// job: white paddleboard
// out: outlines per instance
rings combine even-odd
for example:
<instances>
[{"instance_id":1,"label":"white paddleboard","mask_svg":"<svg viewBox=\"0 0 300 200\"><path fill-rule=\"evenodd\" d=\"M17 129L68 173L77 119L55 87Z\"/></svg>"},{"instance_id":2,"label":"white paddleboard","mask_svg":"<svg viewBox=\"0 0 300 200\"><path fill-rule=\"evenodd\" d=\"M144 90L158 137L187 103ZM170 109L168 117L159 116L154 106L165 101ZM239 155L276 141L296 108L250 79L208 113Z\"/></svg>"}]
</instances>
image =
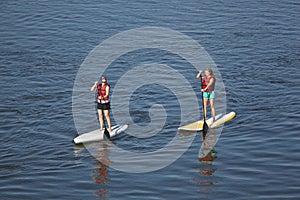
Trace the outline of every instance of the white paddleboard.
<instances>
[{"instance_id":1,"label":"white paddleboard","mask_svg":"<svg viewBox=\"0 0 300 200\"><path fill-rule=\"evenodd\" d=\"M223 124L228 121L232 120L236 115L236 113L235 112L231 112L225 115L219 114L215 117L216 121L212 124L212 118L210 118L207 120L206 121L207 125L212 128L215 128ZM179 127L178 129L180 130L191 131L201 131L203 127L203 120L198 120L200 121L197 121L187 125Z\"/></svg>"},{"instance_id":2,"label":"white paddleboard","mask_svg":"<svg viewBox=\"0 0 300 200\"><path fill-rule=\"evenodd\" d=\"M236 114L235 112L231 112L229 113L224 115L220 118L216 120L213 124L210 125L210 128L215 128L222 125L223 124L233 119L234 117L235 119Z\"/></svg>"},{"instance_id":3,"label":"white paddleboard","mask_svg":"<svg viewBox=\"0 0 300 200\"><path fill-rule=\"evenodd\" d=\"M91 142L100 141L104 139L104 130L100 131L98 128L97 130L91 131L92 132L82 134L78 136L73 140L75 144L85 143L87 142ZM110 137L113 138L119 134L125 131L128 127L128 125L126 124L122 125L117 125L112 127L112 132L110 133Z\"/></svg>"}]
</instances>

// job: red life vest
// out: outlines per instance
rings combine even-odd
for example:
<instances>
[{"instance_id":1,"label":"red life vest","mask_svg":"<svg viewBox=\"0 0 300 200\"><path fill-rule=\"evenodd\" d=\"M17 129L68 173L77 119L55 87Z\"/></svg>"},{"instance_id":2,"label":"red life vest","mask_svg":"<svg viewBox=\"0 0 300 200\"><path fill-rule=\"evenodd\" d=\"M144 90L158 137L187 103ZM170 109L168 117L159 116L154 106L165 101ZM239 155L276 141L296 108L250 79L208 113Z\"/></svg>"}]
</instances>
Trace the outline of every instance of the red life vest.
<instances>
[{"instance_id":1,"label":"red life vest","mask_svg":"<svg viewBox=\"0 0 300 200\"><path fill-rule=\"evenodd\" d=\"M205 89L209 83L212 78L216 79L215 78L215 76L213 75L209 75L211 76L204 76L202 80L202 89ZM214 84L210 86L207 90L204 91L206 92L211 92L213 91L215 87L215 82Z\"/></svg>"},{"instance_id":2,"label":"red life vest","mask_svg":"<svg viewBox=\"0 0 300 200\"><path fill-rule=\"evenodd\" d=\"M106 88L109 87L109 84L104 84L102 87L102 84L98 84L97 89L98 93L97 98L98 103L108 103L109 101L109 100L108 96L104 98L101 99L101 97L107 96L106 95Z\"/></svg>"}]
</instances>

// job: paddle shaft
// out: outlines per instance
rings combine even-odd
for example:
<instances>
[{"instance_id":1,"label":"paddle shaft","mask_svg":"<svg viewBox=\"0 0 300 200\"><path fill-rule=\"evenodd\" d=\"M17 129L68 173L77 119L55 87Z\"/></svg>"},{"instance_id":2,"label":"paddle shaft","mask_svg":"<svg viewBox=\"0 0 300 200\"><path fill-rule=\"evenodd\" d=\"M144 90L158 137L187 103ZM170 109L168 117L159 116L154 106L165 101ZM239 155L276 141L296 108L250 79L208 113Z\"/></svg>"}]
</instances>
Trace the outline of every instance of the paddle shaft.
<instances>
[{"instance_id":1,"label":"paddle shaft","mask_svg":"<svg viewBox=\"0 0 300 200\"><path fill-rule=\"evenodd\" d=\"M203 83L202 82L202 75L200 79L201 83L201 94L202 102L203 116L203 120L205 124L206 122L206 117L205 114L206 116L204 105L204 92L202 91L202 87Z\"/></svg>"},{"instance_id":2,"label":"paddle shaft","mask_svg":"<svg viewBox=\"0 0 300 200\"><path fill-rule=\"evenodd\" d=\"M206 111L204 104L204 91L202 91L202 84L203 86L202 78L202 74L200 79L201 83L201 90L202 102L203 116L203 120L202 135L202 139L204 140L208 130L208 126L206 122L206 113L205 109Z\"/></svg>"}]
</instances>

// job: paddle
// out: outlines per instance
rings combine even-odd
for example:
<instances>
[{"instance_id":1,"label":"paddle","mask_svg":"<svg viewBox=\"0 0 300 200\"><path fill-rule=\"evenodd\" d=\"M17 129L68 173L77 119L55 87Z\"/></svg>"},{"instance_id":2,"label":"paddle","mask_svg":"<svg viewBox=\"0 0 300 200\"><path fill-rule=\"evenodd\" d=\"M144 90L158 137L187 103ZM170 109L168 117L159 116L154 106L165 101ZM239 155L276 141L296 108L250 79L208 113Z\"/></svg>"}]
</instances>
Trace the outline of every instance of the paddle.
<instances>
[{"instance_id":1,"label":"paddle","mask_svg":"<svg viewBox=\"0 0 300 200\"><path fill-rule=\"evenodd\" d=\"M200 79L201 83L201 90L202 102L203 116L203 120L202 135L202 139L204 140L208 131L209 128L207 123L206 122L206 117L204 111L204 98L203 96L204 92L202 90L202 75Z\"/></svg>"},{"instance_id":2,"label":"paddle","mask_svg":"<svg viewBox=\"0 0 300 200\"><path fill-rule=\"evenodd\" d=\"M110 134L105 125L104 135L109 139L110 139Z\"/></svg>"}]
</instances>

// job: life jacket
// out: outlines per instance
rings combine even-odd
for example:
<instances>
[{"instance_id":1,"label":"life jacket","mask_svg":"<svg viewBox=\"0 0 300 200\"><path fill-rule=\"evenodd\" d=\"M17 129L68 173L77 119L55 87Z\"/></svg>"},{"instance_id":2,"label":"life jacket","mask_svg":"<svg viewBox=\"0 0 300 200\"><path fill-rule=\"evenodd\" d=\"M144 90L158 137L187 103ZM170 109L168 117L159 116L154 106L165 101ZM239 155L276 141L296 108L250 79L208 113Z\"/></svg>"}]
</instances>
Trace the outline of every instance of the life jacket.
<instances>
[{"instance_id":1,"label":"life jacket","mask_svg":"<svg viewBox=\"0 0 300 200\"><path fill-rule=\"evenodd\" d=\"M202 89L205 89L209 83L212 78L216 79L215 78L215 76L213 75L209 75L211 76L204 76L202 80ZM207 90L204 91L206 92L211 92L213 91L215 87L215 82L214 84L210 86Z\"/></svg>"},{"instance_id":2,"label":"life jacket","mask_svg":"<svg viewBox=\"0 0 300 200\"><path fill-rule=\"evenodd\" d=\"M109 98L108 96L104 98L101 99L101 97L107 96L106 95L106 88L109 87L109 84L105 84L103 87L102 84L98 84L97 89L98 93L97 98L98 103L103 103L101 104L107 103L109 102Z\"/></svg>"}]
</instances>

